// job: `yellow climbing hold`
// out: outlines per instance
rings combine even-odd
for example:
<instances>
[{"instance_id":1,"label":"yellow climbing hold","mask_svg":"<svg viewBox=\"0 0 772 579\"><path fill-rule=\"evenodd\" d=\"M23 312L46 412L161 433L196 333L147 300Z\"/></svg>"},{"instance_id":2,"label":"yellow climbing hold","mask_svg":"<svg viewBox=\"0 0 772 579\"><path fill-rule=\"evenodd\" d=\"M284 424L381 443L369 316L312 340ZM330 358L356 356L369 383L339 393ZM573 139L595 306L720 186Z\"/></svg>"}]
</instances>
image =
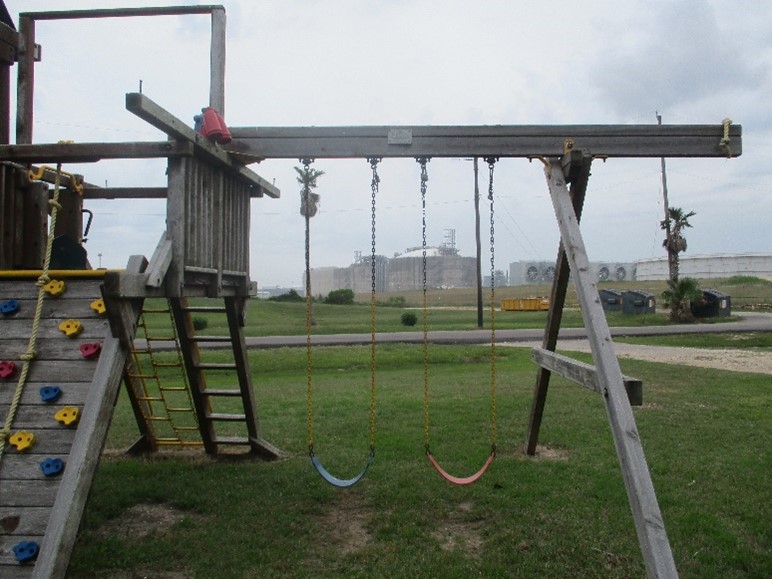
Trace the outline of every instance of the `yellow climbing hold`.
<instances>
[{"instance_id":1,"label":"yellow climbing hold","mask_svg":"<svg viewBox=\"0 0 772 579\"><path fill-rule=\"evenodd\" d=\"M14 446L20 453L30 449L35 443L35 437L33 433L25 431L21 431L12 435L9 439L10 444Z\"/></svg>"},{"instance_id":2,"label":"yellow climbing hold","mask_svg":"<svg viewBox=\"0 0 772 579\"><path fill-rule=\"evenodd\" d=\"M104 299L100 298L93 301L90 305L91 309L95 311L100 315L104 315L106 312L106 308Z\"/></svg>"},{"instance_id":3,"label":"yellow climbing hold","mask_svg":"<svg viewBox=\"0 0 772 579\"><path fill-rule=\"evenodd\" d=\"M57 297L63 294L65 290L65 284L63 280L51 280L43 286L43 290L49 294L53 297Z\"/></svg>"},{"instance_id":4,"label":"yellow climbing hold","mask_svg":"<svg viewBox=\"0 0 772 579\"><path fill-rule=\"evenodd\" d=\"M66 336L71 337L75 337L83 331L83 325L77 320L73 319L69 319L60 323L58 327L60 331L64 332Z\"/></svg>"},{"instance_id":5,"label":"yellow climbing hold","mask_svg":"<svg viewBox=\"0 0 772 579\"><path fill-rule=\"evenodd\" d=\"M70 406L65 406L58 411L54 416L54 418L65 426L69 426L77 421L79 416L79 408Z\"/></svg>"}]
</instances>

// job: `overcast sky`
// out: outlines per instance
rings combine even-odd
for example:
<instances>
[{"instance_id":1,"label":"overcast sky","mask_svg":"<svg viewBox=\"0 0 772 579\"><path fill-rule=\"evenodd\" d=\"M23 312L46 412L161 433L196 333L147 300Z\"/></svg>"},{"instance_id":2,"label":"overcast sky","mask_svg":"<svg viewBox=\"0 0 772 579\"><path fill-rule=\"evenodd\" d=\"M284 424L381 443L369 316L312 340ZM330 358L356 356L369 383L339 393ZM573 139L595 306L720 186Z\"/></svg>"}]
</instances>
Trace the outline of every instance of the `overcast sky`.
<instances>
[{"instance_id":1,"label":"overcast sky","mask_svg":"<svg viewBox=\"0 0 772 579\"><path fill-rule=\"evenodd\" d=\"M760 0L618 2L614 0L533 2L436 0L227 0L226 122L232 126L562 124L655 124L657 110L668 124L719 124L726 117L743 126L743 156L733 159L670 159L667 166L670 204L697 213L687 234L690 254L772 251L770 163L772 156L772 3ZM124 109L124 95L143 86L143 93L186 123L208 102L210 18L201 16L38 22L37 37L44 58L36 66L34 142L159 140L166 137ZM659 223L663 216L659 159L595 161L582 224L590 260L628 261L663 256ZM559 236L540 163L505 158L495 166L496 267L505 270L513 260L554 260ZM311 226L313 267L349 265L357 251L370 252L370 167L364 159L317 162L321 207ZM303 266L303 227L293 161L267 161L250 167L282 189L282 198L252 201L251 277L262 286L301 286ZM92 201L86 206L96 214L87 245L94 266L122 267L132 253L150 256L166 225L163 201ZM474 175L469 159L433 159L429 164L427 242L438 246L452 228L462 255L474 256ZM421 243L419 168L413 159L384 160L380 168L381 190L377 205L377 252L389 256ZM165 186L164 161L121 161L68 167L94 184L116 186ZM184 4L195 2L48 0L5 0L13 19L22 11ZM481 170L480 189L487 190L486 172Z\"/></svg>"}]
</instances>

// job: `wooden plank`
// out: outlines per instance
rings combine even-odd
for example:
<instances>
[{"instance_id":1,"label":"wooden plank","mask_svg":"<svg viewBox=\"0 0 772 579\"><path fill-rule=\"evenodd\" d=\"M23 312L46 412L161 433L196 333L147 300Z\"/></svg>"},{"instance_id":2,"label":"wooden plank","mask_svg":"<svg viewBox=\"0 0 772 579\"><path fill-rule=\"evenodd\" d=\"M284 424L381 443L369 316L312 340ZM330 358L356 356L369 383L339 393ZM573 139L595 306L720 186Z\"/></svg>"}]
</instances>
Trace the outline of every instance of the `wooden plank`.
<instances>
[{"instance_id":1,"label":"wooden plank","mask_svg":"<svg viewBox=\"0 0 772 579\"><path fill-rule=\"evenodd\" d=\"M164 232L152 256L145 273L147 277L146 285L155 288L161 287L172 260L172 243L166 231Z\"/></svg>"},{"instance_id":2,"label":"wooden plank","mask_svg":"<svg viewBox=\"0 0 772 579\"><path fill-rule=\"evenodd\" d=\"M279 189L237 161L224 150L209 142L206 138L166 111L144 95L139 93L127 93L126 98L126 106L128 110L175 139L181 139L194 143L198 154L209 163L219 168L228 170L257 190L259 195L266 195L277 198L281 195Z\"/></svg>"},{"instance_id":3,"label":"wooden plank","mask_svg":"<svg viewBox=\"0 0 772 579\"><path fill-rule=\"evenodd\" d=\"M5 484L5 481L22 480L47 480L41 469L40 463L44 460L50 458L61 458L66 463L68 458L68 454L53 454L44 456L40 455L20 454L9 454L3 456L0 466L0 484ZM0 523L0 532L2 532L2 523ZM3 510L4 508L0 507L0 514ZM38 530L43 532L44 527ZM3 518L1 513L0 515L0 520Z\"/></svg>"},{"instance_id":4,"label":"wooden plank","mask_svg":"<svg viewBox=\"0 0 772 579\"><path fill-rule=\"evenodd\" d=\"M72 344L81 341L98 341L104 334L105 328L109 325L106 319L83 318L76 315L71 316L63 315L59 312L57 316L41 319L37 335L41 338L66 340ZM23 319L9 319L1 321L5 339L27 339L31 331L31 321ZM75 338L69 338L58 328L59 324L69 319L74 319L81 322L83 329Z\"/></svg>"},{"instance_id":5,"label":"wooden plank","mask_svg":"<svg viewBox=\"0 0 772 579\"><path fill-rule=\"evenodd\" d=\"M134 8L96 9L30 12L21 13L22 16L38 20L92 19L99 18L156 16L188 15L197 14L208 14L222 6L217 5L198 5L193 6L146 7Z\"/></svg>"},{"instance_id":6,"label":"wooden plank","mask_svg":"<svg viewBox=\"0 0 772 579\"><path fill-rule=\"evenodd\" d=\"M54 338L42 338L37 340L37 344L35 348L37 355L35 362L55 362L64 360L73 361L82 361L83 357L80 351L80 346L85 343L97 343L101 340L75 338L71 339L65 339L61 336ZM27 340L4 340L0 341L0 352L2 352L3 360L13 360L20 364L22 354L27 351L28 345ZM0 392L0 401L3 396Z\"/></svg>"},{"instance_id":7,"label":"wooden plank","mask_svg":"<svg viewBox=\"0 0 772 579\"><path fill-rule=\"evenodd\" d=\"M61 478L56 478L18 481L8 480L4 481L0 488L0 505L7 507L51 507L54 503L55 498L60 486Z\"/></svg>"},{"instance_id":8,"label":"wooden plank","mask_svg":"<svg viewBox=\"0 0 772 579\"><path fill-rule=\"evenodd\" d=\"M77 428L77 423L70 426L64 426L55 419L55 414L67 405L58 402L50 405L29 405L19 406L13 424L13 431L24 430L35 432L39 429L61 430L65 430L69 429L73 430ZM0 415L6 416L8 411L8 407L0 407ZM83 408L76 403L72 406L78 408L82 416L83 412Z\"/></svg>"},{"instance_id":9,"label":"wooden plank","mask_svg":"<svg viewBox=\"0 0 772 579\"><path fill-rule=\"evenodd\" d=\"M532 352L532 359L537 365L598 393L603 394L597 376L597 372L594 366L545 349L535 348ZM623 375L624 384L631 406L642 406L642 380Z\"/></svg>"},{"instance_id":10,"label":"wooden plank","mask_svg":"<svg viewBox=\"0 0 772 579\"><path fill-rule=\"evenodd\" d=\"M166 187L106 187L84 186L83 195L83 199L164 199L168 196L168 191Z\"/></svg>"},{"instance_id":11,"label":"wooden plank","mask_svg":"<svg viewBox=\"0 0 772 579\"><path fill-rule=\"evenodd\" d=\"M60 386L62 393L57 403L63 405L82 405L90 385L90 381L76 382L62 382L57 380L50 382L32 382L28 381L25 385L20 402L21 406L39 405L47 407L48 403L42 401L40 394L40 388L48 386ZM0 405L6 406L9 405L14 395L16 381L12 381L11 383L5 384L0 388ZM1 410L0 415L5 416Z\"/></svg>"},{"instance_id":12,"label":"wooden plank","mask_svg":"<svg viewBox=\"0 0 772 579\"><path fill-rule=\"evenodd\" d=\"M570 274L570 268L562 241L558 248L555 270L549 299L550 303L546 320L542 346L545 350L554 351L557 343ZM538 438L546 401L550 379L550 371L540 367L537 373L525 445L525 453L534 457L538 444ZM573 208L578 222L581 218L592 162L592 157L578 151L572 151L570 155L566 155L562 163L570 165L564 173L574 173L575 177L570 187L570 194ZM578 165L579 169L571 171L570 164Z\"/></svg>"},{"instance_id":13,"label":"wooden plank","mask_svg":"<svg viewBox=\"0 0 772 579\"><path fill-rule=\"evenodd\" d=\"M94 371L92 386L86 399L66 468L61 478L61 488L57 496L36 566L36 575L43 577L64 577L94 474L97 468L108 430L128 351L118 338L109 335L104 338L101 355ZM131 259L127 268L136 274L144 265L143 260ZM130 304L135 314L135 324L142 306L141 299ZM127 331L133 332L136 325Z\"/></svg>"},{"instance_id":14,"label":"wooden plank","mask_svg":"<svg viewBox=\"0 0 772 579\"><path fill-rule=\"evenodd\" d=\"M559 160L552 160L545 169L548 184L562 239L573 275L574 282L606 409L647 573L651 577L677 577L677 571L632 411L624 389L623 377L613 347L611 336L598 295L596 281L591 274L586 250Z\"/></svg>"},{"instance_id":15,"label":"wooden plank","mask_svg":"<svg viewBox=\"0 0 772 579\"><path fill-rule=\"evenodd\" d=\"M255 161L272 158L292 158L437 157L553 157L563 155L567 139L572 140L574 150L583 150L594 157L727 157L727 149L721 145L723 124L711 125L552 125L438 126L302 127L231 127L233 142L224 148ZM731 125L730 130L731 156L742 154L741 125ZM396 132L410 136L408 145L403 138L396 143L389 137Z\"/></svg>"},{"instance_id":16,"label":"wooden plank","mask_svg":"<svg viewBox=\"0 0 772 579\"><path fill-rule=\"evenodd\" d=\"M12 551L13 546L20 542L21 538L13 536L4 536L0 535L0 576L4 579L19 579L32 577L34 572L34 564L28 564L20 565L16 560ZM28 535L23 539L35 541L39 544L43 541L43 536L33 535Z\"/></svg>"},{"instance_id":17,"label":"wooden plank","mask_svg":"<svg viewBox=\"0 0 772 579\"><path fill-rule=\"evenodd\" d=\"M36 443L28 450L24 454L29 455L37 455L44 456L62 454L68 454L71 449L73 441L75 437L76 430L56 428L41 428L35 430ZM7 445L3 457L19 454L12 446Z\"/></svg>"},{"instance_id":18,"label":"wooden plank","mask_svg":"<svg viewBox=\"0 0 772 579\"><path fill-rule=\"evenodd\" d=\"M36 536L43 536L50 512L50 509L43 507L0 507L0 535L23 536L35 535Z\"/></svg>"},{"instance_id":19,"label":"wooden plank","mask_svg":"<svg viewBox=\"0 0 772 579\"><path fill-rule=\"evenodd\" d=\"M33 113L34 107L34 70L35 36L35 22L30 18L20 14L19 23L19 42L17 56L18 60L17 71L17 104L16 127L16 144L26 144L32 142Z\"/></svg>"},{"instance_id":20,"label":"wooden plank","mask_svg":"<svg viewBox=\"0 0 772 579\"><path fill-rule=\"evenodd\" d=\"M86 163L96 162L105 159L132 159L163 158L193 155L193 144L181 141L161 141L159 142L126 142L120 143L104 142L84 143L0 145L0 159L24 163L28 162L37 163L47 162Z\"/></svg>"}]
</instances>

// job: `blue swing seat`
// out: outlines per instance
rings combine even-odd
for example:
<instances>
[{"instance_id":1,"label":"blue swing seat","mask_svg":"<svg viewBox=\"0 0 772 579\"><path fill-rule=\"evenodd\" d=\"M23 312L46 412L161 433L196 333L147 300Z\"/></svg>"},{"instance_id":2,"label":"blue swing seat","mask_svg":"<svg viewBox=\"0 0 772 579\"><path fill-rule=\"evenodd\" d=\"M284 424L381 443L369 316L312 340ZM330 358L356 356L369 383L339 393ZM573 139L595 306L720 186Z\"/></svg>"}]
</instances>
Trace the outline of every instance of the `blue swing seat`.
<instances>
[{"instance_id":1,"label":"blue swing seat","mask_svg":"<svg viewBox=\"0 0 772 579\"><path fill-rule=\"evenodd\" d=\"M375 456L375 452L371 451L366 464L361 472L352 478L348 479L340 479L331 474L321 463L317 456L312 451L310 454L312 464L325 481L334 486L341 488L347 488L352 486L359 482L363 478L373 461Z\"/></svg>"}]
</instances>

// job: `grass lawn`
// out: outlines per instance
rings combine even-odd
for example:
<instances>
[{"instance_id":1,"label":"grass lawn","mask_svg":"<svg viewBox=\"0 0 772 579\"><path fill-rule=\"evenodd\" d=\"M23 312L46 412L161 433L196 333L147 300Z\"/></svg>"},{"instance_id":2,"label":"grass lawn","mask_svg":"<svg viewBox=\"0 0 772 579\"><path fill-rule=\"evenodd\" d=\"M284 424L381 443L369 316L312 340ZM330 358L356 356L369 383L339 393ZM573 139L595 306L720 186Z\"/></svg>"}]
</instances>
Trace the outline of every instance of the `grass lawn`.
<instances>
[{"instance_id":1,"label":"grass lawn","mask_svg":"<svg viewBox=\"0 0 772 579\"><path fill-rule=\"evenodd\" d=\"M541 433L542 454L533 460L521 454L535 373L528 351L516 348L498 349L498 458L479 483L458 488L441 479L423 455L422 356L418 345L386 345L378 347L377 457L363 481L347 491L328 486L313 469L307 455L305 352L299 348L249 352L264 436L290 455L272 464L230 457L208 458L199 450L169 451L142 459L109 452L98 469L68 577L471 577L643 577L645 572L601 397L558 378L553 378ZM772 381L766 376L621 360L623 372L644 380L644 406L633 409L681 577L772 577L772 496L768 479L772 468ZM482 346L431 346L431 449L452 474L466 475L478 470L489 450L489 349ZM332 473L344 479L361 470L368 453L369 347L325 347L314 351L314 422L317 453ZM107 448L124 449L137 435L128 401L120 395Z\"/></svg>"}]
</instances>

